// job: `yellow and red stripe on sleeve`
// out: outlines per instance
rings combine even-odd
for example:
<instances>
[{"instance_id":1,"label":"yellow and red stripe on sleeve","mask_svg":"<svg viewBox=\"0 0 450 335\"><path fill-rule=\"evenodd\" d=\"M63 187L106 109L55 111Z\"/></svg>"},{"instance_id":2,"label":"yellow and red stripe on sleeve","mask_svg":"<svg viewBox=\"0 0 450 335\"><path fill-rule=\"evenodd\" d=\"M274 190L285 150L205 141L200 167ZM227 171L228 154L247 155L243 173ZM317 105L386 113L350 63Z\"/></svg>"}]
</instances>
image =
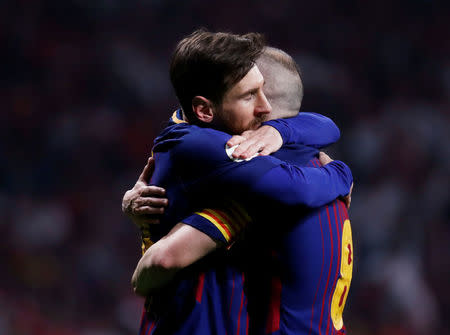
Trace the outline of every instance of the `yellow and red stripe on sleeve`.
<instances>
[{"instance_id":1,"label":"yellow and red stripe on sleeve","mask_svg":"<svg viewBox=\"0 0 450 335\"><path fill-rule=\"evenodd\" d=\"M195 213L205 219L217 229L223 237L227 243L234 241L235 239L246 225L251 221L250 217L240 205L235 202L229 202L227 207L224 209L205 209L201 211Z\"/></svg>"}]
</instances>

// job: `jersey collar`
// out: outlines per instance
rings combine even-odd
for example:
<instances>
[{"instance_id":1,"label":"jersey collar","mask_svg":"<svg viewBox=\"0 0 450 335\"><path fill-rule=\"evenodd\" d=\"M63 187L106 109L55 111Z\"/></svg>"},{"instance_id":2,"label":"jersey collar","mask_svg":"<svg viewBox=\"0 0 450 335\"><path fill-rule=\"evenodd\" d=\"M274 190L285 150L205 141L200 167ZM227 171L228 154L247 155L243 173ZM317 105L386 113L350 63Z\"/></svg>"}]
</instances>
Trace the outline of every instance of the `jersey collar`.
<instances>
[{"instance_id":1,"label":"jersey collar","mask_svg":"<svg viewBox=\"0 0 450 335\"><path fill-rule=\"evenodd\" d=\"M181 109L177 109L173 114L170 120L170 123L174 124L187 123L187 122L183 120L183 114Z\"/></svg>"}]
</instances>

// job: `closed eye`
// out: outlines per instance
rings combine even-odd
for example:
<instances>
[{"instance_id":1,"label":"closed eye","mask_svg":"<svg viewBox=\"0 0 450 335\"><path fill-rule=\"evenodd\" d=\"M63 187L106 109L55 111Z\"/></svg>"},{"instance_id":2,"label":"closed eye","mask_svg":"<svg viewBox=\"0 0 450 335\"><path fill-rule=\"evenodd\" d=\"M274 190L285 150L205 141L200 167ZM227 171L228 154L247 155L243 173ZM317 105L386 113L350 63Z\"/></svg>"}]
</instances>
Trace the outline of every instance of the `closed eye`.
<instances>
[{"instance_id":1,"label":"closed eye","mask_svg":"<svg viewBox=\"0 0 450 335\"><path fill-rule=\"evenodd\" d=\"M246 100L250 100L255 98L257 94L257 90L253 90L251 91L250 91L244 94L243 98Z\"/></svg>"},{"instance_id":2,"label":"closed eye","mask_svg":"<svg viewBox=\"0 0 450 335\"><path fill-rule=\"evenodd\" d=\"M251 100L255 98L256 97L256 93L254 92L252 92L248 94L245 98L247 100Z\"/></svg>"}]
</instances>

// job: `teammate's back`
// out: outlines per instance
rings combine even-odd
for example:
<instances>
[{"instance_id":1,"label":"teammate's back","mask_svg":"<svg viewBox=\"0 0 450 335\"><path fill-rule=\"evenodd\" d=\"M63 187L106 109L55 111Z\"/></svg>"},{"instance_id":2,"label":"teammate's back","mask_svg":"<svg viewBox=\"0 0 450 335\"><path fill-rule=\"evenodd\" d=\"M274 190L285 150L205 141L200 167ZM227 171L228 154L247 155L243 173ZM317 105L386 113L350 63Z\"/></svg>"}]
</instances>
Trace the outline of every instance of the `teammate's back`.
<instances>
[{"instance_id":1,"label":"teammate's back","mask_svg":"<svg viewBox=\"0 0 450 335\"><path fill-rule=\"evenodd\" d=\"M269 217L261 224L263 232L258 231L252 239L250 260L262 259L261 263L254 263L251 267L251 275L249 283L249 309L252 334L328 334L345 333L342 316L351 281L353 261L353 249L350 223L346 206L338 199L317 209L300 208L296 211L280 209L277 217ZM290 150L282 149L274 155L289 162L309 166L319 166L320 162L315 158L313 149L298 146ZM270 298L261 296L261 291L269 289L271 290Z\"/></svg>"}]
</instances>

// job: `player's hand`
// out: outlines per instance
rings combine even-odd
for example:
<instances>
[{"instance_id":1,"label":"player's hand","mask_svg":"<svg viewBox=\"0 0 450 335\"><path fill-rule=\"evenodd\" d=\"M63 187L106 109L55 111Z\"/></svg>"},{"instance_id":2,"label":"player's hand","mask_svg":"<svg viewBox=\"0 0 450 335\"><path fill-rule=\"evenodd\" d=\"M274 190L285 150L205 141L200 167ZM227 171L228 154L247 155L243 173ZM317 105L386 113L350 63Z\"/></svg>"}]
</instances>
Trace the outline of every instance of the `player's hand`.
<instances>
[{"instance_id":1,"label":"player's hand","mask_svg":"<svg viewBox=\"0 0 450 335\"><path fill-rule=\"evenodd\" d=\"M353 181L350 188L350 190L349 194L342 198L342 199L346 205L349 210L351 203L352 192L353 190L353 184L354 186Z\"/></svg>"},{"instance_id":2,"label":"player's hand","mask_svg":"<svg viewBox=\"0 0 450 335\"><path fill-rule=\"evenodd\" d=\"M149 157L148 161L133 188L127 191L124 196L122 202L122 211L131 218L133 222L141 228L145 227L149 224L159 224L159 216L164 213L164 209L168 204L168 199L164 198L165 194L165 189L155 186L147 186L154 169L154 159Z\"/></svg>"},{"instance_id":3,"label":"player's hand","mask_svg":"<svg viewBox=\"0 0 450 335\"><path fill-rule=\"evenodd\" d=\"M323 152L319 152L319 160L322 166L324 166L328 164L334 160L330 158L327 154Z\"/></svg>"},{"instance_id":4,"label":"player's hand","mask_svg":"<svg viewBox=\"0 0 450 335\"><path fill-rule=\"evenodd\" d=\"M272 126L265 125L256 130L249 130L244 132L240 135L233 136L226 144L230 147L238 146L233 152L232 156L237 159L248 159L258 154L262 156L268 155L280 149L283 143L280 133Z\"/></svg>"},{"instance_id":5,"label":"player's hand","mask_svg":"<svg viewBox=\"0 0 450 335\"><path fill-rule=\"evenodd\" d=\"M322 152L320 152L319 155L319 160L322 166L326 165L331 162L333 161L326 153ZM341 198L349 209L351 204L351 199L353 187L353 182L351 185L349 194L344 197Z\"/></svg>"}]
</instances>

